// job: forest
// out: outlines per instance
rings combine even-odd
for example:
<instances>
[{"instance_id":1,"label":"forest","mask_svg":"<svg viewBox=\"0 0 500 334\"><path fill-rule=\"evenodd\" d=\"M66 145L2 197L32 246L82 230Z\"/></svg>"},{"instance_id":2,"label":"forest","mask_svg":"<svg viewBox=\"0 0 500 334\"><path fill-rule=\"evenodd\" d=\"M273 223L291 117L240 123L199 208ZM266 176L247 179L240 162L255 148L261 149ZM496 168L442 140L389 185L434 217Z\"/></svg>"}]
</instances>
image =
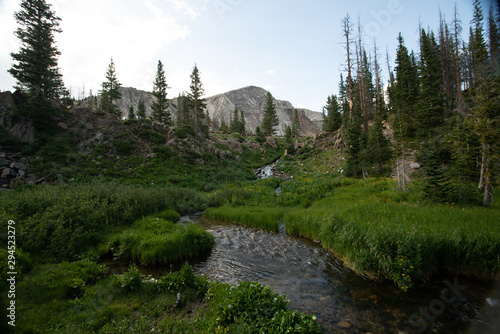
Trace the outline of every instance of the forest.
<instances>
[{"instance_id":1,"label":"forest","mask_svg":"<svg viewBox=\"0 0 500 334\"><path fill-rule=\"evenodd\" d=\"M469 30L469 40L465 41L461 38L464 27L455 8L451 22L446 22L444 13L439 13L440 21L439 29L436 33L419 25L419 50L407 50L403 36L399 34L394 70L387 55L388 85L384 84L381 77L382 67L375 40L372 55L367 54L360 25L356 31L348 14L342 23L345 40L347 75L341 76L338 95L328 96L324 125L324 131L342 131L345 140L346 174L352 177L360 177L374 164L381 173L383 164L389 162L394 155L398 166L398 188L406 190L405 156L412 150L425 167L428 196L437 201L460 201L464 195L464 184L477 182L479 191L484 194L484 206L490 205L498 167L499 149L499 51L499 10L491 7L485 20L480 1L476 0L474 4L474 15ZM394 134L393 146L383 134L384 126L390 127Z\"/></svg>"}]
</instances>

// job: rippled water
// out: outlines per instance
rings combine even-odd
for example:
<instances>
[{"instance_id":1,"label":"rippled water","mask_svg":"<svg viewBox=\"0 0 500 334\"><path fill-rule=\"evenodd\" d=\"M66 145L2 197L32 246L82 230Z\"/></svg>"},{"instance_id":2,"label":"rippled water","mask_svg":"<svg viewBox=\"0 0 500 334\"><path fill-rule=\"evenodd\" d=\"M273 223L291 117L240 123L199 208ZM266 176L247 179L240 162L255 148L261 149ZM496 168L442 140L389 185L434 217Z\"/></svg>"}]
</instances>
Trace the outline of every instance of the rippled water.
<instances>
[{"instance_id":1,"label":"rippled water","mask_svg":"<svg viewBox=\"0 0 500 334\"><path fill-rule=\"evenodd\" d=\"M283 233L275 234L210 219L200 216L183 217L183 222L192 221L203 226L216 237L216 244L210 255L190 263L196 274L233 284L246 280L257 281L269 286L276 292L287 296L290 301L290 307L316 316L325 333L468 333L471 328L482 326L476 333L486 333L488 329L495 333L491 323L500 316L500 297L493 294L493 285L460 277L444 277L405 294L389 282L375 282L362 278L346 268L336 259L317 244L306 240L292 237ZM155 268L164 274L167 268ZM160 276L153 270L150 274Z\"/></svg>"}]
</instances>

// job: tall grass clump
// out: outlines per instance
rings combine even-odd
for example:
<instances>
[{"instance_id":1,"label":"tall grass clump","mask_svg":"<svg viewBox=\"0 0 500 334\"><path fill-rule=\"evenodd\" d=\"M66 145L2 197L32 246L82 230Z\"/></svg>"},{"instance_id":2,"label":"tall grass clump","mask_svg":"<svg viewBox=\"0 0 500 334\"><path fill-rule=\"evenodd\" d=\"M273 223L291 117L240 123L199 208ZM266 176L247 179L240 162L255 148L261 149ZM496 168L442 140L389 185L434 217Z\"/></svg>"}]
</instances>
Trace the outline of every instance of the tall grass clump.
<instances>
[{"instance_id":1,"label":"tall grass clump","mask_svg":"<svg viewBox=\"0 0 500 334\"><path fill-rule=\"evenodd\" d=\"M286 211L286 208L280 207L264 207L266 206L258 207L231 207L223 206L225 207L213 208L209 208L205 210L205 215L208 217L221 220L237 222L243 225L260 228L267 231L279 232L280 222Z\"/></svg>"},{"instance_id":2,"label":"tall grass clump","mask_svg":"<svg viewBox=\"0 0 500 334\"><path fill-rule=\"evenodd\" d=\"M177 224L154 216L150 216L135 222L131 228L116 236L111 240L110 245L111 249L116 255L139 262L145 265L153 265L163 263L169 263L184 260L204 254L211 249L214 243L214 237L197 224Z\"/></svg>"},{"instance_id":3,"label":"tall grass clump","mask_svg":"<svg viewBox=\"0 0 500 334\"><path fill-rule=\"evenodd\" d=\"M18 242L22 249L36 257L50 261L55 260L74 260L80 254L96 246L113 227L129 225L138 218L169 209L179 212L193 212L203 210L208 202L205 196L194 190L175 187L139 187L106 183L96 183L84 185L54 185L20 188L15 191L0 193L0 210L17 222L16 228L19 234L23 236Z\"/></svg>"},{"instance_id":4,"label":"tall grass clump","mask_svg":"<svg viewBox=\"0 0 500 334\"><path fill-rule=\"evenodd\" d=\"M318 240L327 248L331 250L350 267L371 277L392 279L403 291L437 273L448 273L492 279L500 276L500 226L498 206L489 209L478 207L459 207L455 205L437 205L422 200L423 196L416 190L405 193L395 191L395 186L391 180L363 180L344 188L338 189L333 196L314 202L310 208L288 212L284 218L288 233Z\"/></svg>"}]
</instances>

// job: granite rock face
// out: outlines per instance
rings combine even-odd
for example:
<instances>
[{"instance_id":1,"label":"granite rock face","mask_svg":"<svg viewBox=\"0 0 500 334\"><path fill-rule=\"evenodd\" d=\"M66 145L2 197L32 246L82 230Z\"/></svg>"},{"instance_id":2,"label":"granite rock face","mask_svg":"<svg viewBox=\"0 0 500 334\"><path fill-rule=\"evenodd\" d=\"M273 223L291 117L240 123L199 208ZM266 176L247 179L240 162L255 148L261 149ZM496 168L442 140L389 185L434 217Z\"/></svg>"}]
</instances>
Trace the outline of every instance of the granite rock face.
<instances>
[{"instance_id":1,"label":"granite rock face","mask_svg":"<svg viewBox=\"0 0 500 334\"><path fill-rule=\"evenodd\" d=\"M266 99L267 91L261 88L253 86L243 88L207 98L207 110L210 116L212 128L217 130L223 120L226 124L230 124L235 107L244 112L247 132L251 133L255 133L256 127L261 125L263 116L263 110ZM314 136L320 132L322 127L322 113L312 111L305 109L298 109L299 120L301 125L301 135L306 136ZM286 126L292 126L295 109L291 103L287 101L283 101L274 99L274 102L280 123L276 130L277 136L284 136L285 132Z\"/></svg>"}]
</instances>

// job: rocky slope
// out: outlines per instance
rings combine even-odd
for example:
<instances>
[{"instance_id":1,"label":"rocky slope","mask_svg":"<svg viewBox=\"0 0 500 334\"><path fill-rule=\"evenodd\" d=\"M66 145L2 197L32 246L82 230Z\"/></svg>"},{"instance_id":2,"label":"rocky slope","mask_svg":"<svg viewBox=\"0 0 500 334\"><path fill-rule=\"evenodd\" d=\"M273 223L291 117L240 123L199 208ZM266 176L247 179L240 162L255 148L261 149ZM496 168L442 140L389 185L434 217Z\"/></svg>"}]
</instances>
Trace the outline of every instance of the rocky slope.
<instances>
[{"instance_id":1,"label":"rocky slope","mask_svg":"<svg viewBox=\"0 0 500 334\"><path fill-rule=\"evenodd\" d=\"M229 125L236 105L243 112L246 120L246 127L248 132L255 133L256 127L261 125L263 108L266 99L267 91L261 88L253 86L250 86L211 97L206 98L207 108L211 121L212 130L218 130L222 121ZM153 97L151 93L133 88L121 88L122 98L116 103L125 119L128 115L131 104L136 112L141 97L145 102L148 116L151 114L150 106L153 101ZM322 125L322 113L304 109L298 109L299 118L301 125L301 135L306 136L315 136L321 131ZM286 126L292 126L295 108L289 101L274 100L280 124L277 129L277 135L282 137L285 133ZM176 107L177 103L176 98L171 101L170 109L173 121L176 120L177 111Z\"/></svg>"},{"instance_id":2,"label":"rocky slope","mask_svg":"<svg viewBox=\"0 0 500 334\"><path fill-rule=\"evenodd\" d=\"M207 98L207 110L215 128L223 122L230 124L231 118L236 107L244 113L247 131L254 133L257 126L262 124L263 110L266 99L267 91L261 88L253 86L243 88ZM320 132L322 127L322 114L305 109L298 109L299 118L302 130L300 135L307 136L314 136ZM289 101L274 100L280 124L277 129L277 135L282 137L285 133L286 126L292 126L295 108Z\"/></svg>"}]
</instances>

